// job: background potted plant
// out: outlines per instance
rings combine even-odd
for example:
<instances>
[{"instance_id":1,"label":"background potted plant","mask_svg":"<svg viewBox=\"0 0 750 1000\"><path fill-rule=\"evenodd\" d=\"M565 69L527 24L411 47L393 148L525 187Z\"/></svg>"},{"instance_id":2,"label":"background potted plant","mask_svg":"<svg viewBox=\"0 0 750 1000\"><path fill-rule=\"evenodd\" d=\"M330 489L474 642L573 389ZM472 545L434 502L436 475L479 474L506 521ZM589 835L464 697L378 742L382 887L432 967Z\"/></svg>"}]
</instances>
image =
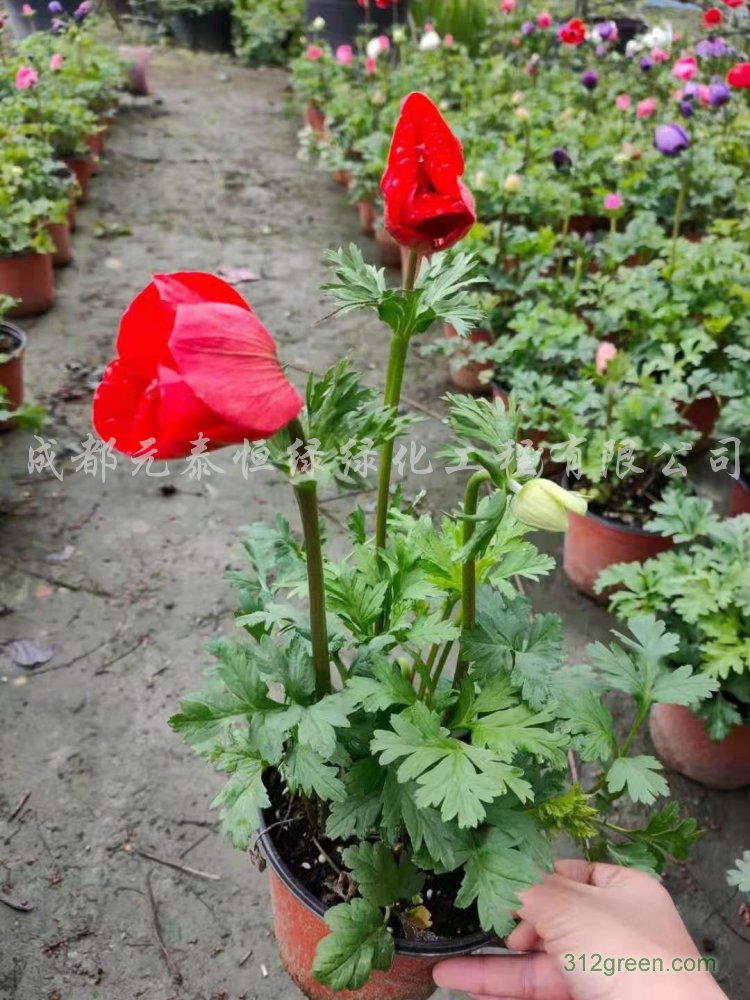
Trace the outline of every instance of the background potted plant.
<instances>
[{"instance_id":1,"label":"background potted plant","mask_svg":"<svg viewBox=\"0 0 750 1000\"><path fill-rule=\"evenodd\" d=\"M750 550L750 515L718 520L709 500L686 496L684 490L673 489L654 505L655 518L649 528L677 542L676 548L638 565L630 564L611 567L600 576L596 589L611 591L611 607L622 619L645 612L660 615L680 641L668 660L677 673L688 666L718 681L720 686L695 714L683 705L664 704L653 707L650 733L663 764L712 788L735 788L750 784L750 622L746 599L748 554Z\"/></svg>"},{"instance_id":2,"label":"background potted plant","mask_svg":"<svg viewBox=\"0 0 750 1000\"><path fill-rule=\"evenodd\" d=\"M27 335L21 328L3 319L13 305L13 300L0 295L0 431L6 431L18 425L39 428L44 420L44 411L40 407L31 405L25 402L23 369L23 363L27 342Z\"/></svg>"}]
</instances>

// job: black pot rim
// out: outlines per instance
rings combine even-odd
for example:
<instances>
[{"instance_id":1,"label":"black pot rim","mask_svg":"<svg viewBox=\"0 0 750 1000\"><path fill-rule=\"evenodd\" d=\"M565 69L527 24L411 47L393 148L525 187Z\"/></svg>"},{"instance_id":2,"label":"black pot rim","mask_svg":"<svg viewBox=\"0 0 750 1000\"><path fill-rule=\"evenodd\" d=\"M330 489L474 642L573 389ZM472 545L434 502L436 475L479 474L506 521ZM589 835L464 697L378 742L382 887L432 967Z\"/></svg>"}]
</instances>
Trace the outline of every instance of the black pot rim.
<instances>
[{"instance_id":1,"label":"black pot rim","mask_svg":"<svg viewBox=\"0 0 750 1000\"><path fill-rule=\"evenodd\" d=\"M0 362L0 367L10 363L22 354L26 348L28 341L28 335L23 329L10 322L0 319L0 332L8 334L16 340L16 346L7 356L5 362Z\"/></svg>"},{"instance_id":2,"label":"black pot rim","mask_svg":"<svg viewBox=\"0 0 750 1000\"><path fill-rule=\"evenodd\" d=\"M395 938L396 953L402 955L423 958L444 958L459 955L463 955L490 945L497 941L496 935L479 932L444 943L429 942L423 943ZM266 821L268 817L261 812L261 818L264 827L258 837L269 865L285 886L299 902L322 919L328 908L305 887L300 883L287 866L279 853L268 832Z\"/></svg>"},{"instance_id":3,"label":"black pot rim","mask_svg":"<svg viewBox=\"0 0 750 1000\"><path fill-rule=\"evenodd\" d=\"M628 525L619 520L594 513L588 510L584 516L590 518L607 527L621 532L625 534L635 535L639 537L648 537L659 538L658 533L651 532L642 527ZM562 487L566 489L570 489L570 477L567 472L563 474L561 482Z\"/></svg>"}]
</instances>

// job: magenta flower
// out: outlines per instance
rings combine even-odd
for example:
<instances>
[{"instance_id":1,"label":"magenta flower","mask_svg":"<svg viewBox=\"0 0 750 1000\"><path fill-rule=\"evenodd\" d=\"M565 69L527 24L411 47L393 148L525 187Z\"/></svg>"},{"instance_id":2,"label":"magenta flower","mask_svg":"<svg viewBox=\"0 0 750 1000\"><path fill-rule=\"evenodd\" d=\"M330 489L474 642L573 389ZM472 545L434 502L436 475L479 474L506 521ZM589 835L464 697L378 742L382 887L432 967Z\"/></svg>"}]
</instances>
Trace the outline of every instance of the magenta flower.
<instances>
[{"instance_id":1,"label":"magenta flower","mask_svg":"<svg viewBox=\"0 0 750 1000\"><path fill-rule=\"evenodd\" d=\"M391 46L391 43L388 35L383 34L377 38L378 43L379 47L379 52L382 53L389 51ZM447 44L447 36L445 40Z\"/></svg>"},{"instance_id":2,"label":"magenta flower","mask_svg":"<svg viewBox=\"0 0 750 1000\"><path fill-rule=\"evenodd\" d=\"M84 0L73 13L74 18L79 21L83 21L91 12L93 8L93 3L89 0Z\"/></svg>"},{"instance_id":3,"label":"magenta flower","mask_svg":"<svg viewBox=\"0 0 750 1000\"><path fill-rule=\"evenodd\" d=\"M38 84L38 73L33 67L27 66L20 66L17 71L14 83L17 90L24 90L32 88Z\"/></svg>"},{"instance_id":4,"label":"magenta flower","mask_svg":"<svg viewBox=\"0 0 750 1000\"><path fill-rule=\"evenodd\" d=\"M615 100L616 108L621 111L628 111L631 107L632 102L630 96L627 94L619 94Z\"/></svg>"},{"instance_id":5,"label":"magenta flower","mask_svg":"<svg viewBox=\"0 0 750 1000\"><path fill-rule=\"evenodd\" d=\"M49 67L51 71L55 72L61 70L64 60L64 56L60 53L54 53L50 59Z\"/></svg>"},{"instance_id":6,"label":"magenta flower","mask_svg":"<svg viewBox=\"0 0 750 1000\"><path fill-rule=\"evenodd\" d=\"M617 356L618 352L616 347L612 342L605 341L600 343L596 351L595 358L595 364L596 370L599 375L604 375L610 362Z\"/></svg>"},{"instance_id":7,"label":"magenta flower","mask_svg":"<svg viewBox=\"0 0 750 1000\"><path fill-rule=\"evenodd\" d=\"M620 194L616 193L607 193L603 200L603 206L605 211L610 212L618 212L624 207L624 201Z\"/></svg>"},{"instance_id":8,"label":"magenta flower","mask_svg":"<svg viewBox=\"0 0 750 1000\"><path fill-rule=\"evenodd\" d=\"M324 55L324 50L319 46L313 45L309 45L306 51L306 58L311 61L316 61L321 59Z\"/></svg>"},{"instance_id":9,"label":"magenta flower","mask_svg":"<svg viewBox=\"0 0 750 1000\"><path fill-rule=\"evenodd\" d=\"M666 50L656 47L651 52L651 58L655 64L661 64L669 60L670 56Z\"/></svg>"},{"instance_id":10,"label":"magenta flower","mask_svg":"<svg viewBox=\"0 0 750 1000\"><path fill-rule=\"evenodd\" d=\"M690 147L690 140L686 131L679 124L671 123L658 126L654 134L654 147L665 156L672 157L678 156Z\"/></svg>"},{"instance_id":11,"label":"magenta flower","mask_svg":"<svg viewBox=\"0 0 750 1000\"><path fill-rule=\"evenodd\" d=\"M686 56L678 59L674 64L672 68L672 74L678 79L684 82L692 80L698 72L698 64L696 59L690 56Z\"/></svg>"},{"instance_id":12,"label":"magenta flower","mask_svg":"<svg viewBox=\"0 0 750 1000\"><path fill-rule=\"evenodd\" d=\"M516 0L502 0L501 5L501 10L506 14L510 14L514 12L516 5Z\"/></svg>"},{"instance_id":13,"label":"magenta flower","mask_svg":"<svg viewBox=\"0 0 750 1000\"><path fill-rule=\"evenodd\" d=\"M24 3L21 8L22 16L30 18L34 16L35 12L29 3Z\"/></svg>"},{"instance_id":14,"label":"magenta flower","mask_svg":"<svg viewBox=\"0 0 750 1000\"><path fill-rule=\"evenodd\" d=\"M335 57L338 62L343 65L348 65L352 63L354 58L352 45L346 44L341 44L336 50Z\"/></svg>"},{"instance_id":15,"label":"magenta flower","mask_svg":"<svg viewBox=\"0 0 750 1000\"><path fill-rule=\"evenodd\" d=\"M544 11L538 15L537 20L537 24L541 30L545 30L550 28L552 24L552 17L548 12Z\"/></svg>"},{"instance_id":16,"label":"magenta flower","mask_svg":"<svg viewBox=\"0 0 750 1000\"><path fill-rule=\"evenodd\" d=\"M365 59L365 69L367 76L372 76L376 74L377 68L377 61L375 57L369 56Z\"/></svg>"},{"instance_id":17,"label":"magenta flower","mask_svg":"<svg viewBox=\"0 0 750 1000\"><path fill-rule=\"evenodd\" d=\"M657 102L655 98L649 97L639 102L636 106L636 116L639 118L648 118L654 115L657 108Z\"/></svg>"}]
</instances>

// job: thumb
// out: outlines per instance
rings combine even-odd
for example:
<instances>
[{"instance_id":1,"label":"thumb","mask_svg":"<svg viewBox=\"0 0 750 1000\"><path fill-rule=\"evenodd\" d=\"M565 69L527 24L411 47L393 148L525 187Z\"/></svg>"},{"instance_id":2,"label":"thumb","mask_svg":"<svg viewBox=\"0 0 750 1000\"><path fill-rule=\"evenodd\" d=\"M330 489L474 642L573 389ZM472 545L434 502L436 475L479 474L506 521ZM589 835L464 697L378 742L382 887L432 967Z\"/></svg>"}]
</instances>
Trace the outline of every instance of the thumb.
<instances>
[{"instance_id":1,"label":"thumb","mask_svg":"<svg viewBox=\"0 0 750 1000\"><path fill-rule=\"evenodd\" d=\"M584 919L581 911L586 910L592 905L597 894L591 890L614 888L626 882L631 873L620 866L582 861L566 860L557 862L554 874L546 875L543 880L519 895L522 905L518 913L524 920L533 925L542 938L559 931L561 927L567 926L569 918L579 922Z\"/></svg>"}]
</instances>

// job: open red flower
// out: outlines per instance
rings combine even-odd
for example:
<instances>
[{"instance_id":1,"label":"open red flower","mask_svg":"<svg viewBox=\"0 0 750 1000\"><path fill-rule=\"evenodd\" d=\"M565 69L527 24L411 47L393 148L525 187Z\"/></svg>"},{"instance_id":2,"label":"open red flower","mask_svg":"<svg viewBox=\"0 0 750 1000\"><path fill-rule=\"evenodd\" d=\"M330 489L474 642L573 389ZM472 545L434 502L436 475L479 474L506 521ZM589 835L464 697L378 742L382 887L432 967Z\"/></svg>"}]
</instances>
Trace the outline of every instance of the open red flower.
<instances>
[{"instance_id":1,"label":"open red flower","mask_svg":"<svg viewBox=\"0 0 750 1000\"><path fill-rule=\"evenodd\" d=\"M724 5L732 9L737 9L745 4L745 0L722 0Z\"/></svg>"},{"instance_id":2,"label":"open red flower","mask_svg":"<svg viewBox=\"0 0 750 1000\"><path fill-rule=\"evenodd\" d=\"M703 18L703 22L706 27L711 28L719 26L723 20L723 14L717 7L711 7L705 11Z\"/></svg>"},{"instance_id":3,"label":"open red flower","mask_svg":"<svg viewBox=\"0 0 750 1000\"><path fill-rule=\"evenodd\" d=\"M750 63L738 63L729 70L726 79L728 84L732 87L738 89L750 88Z\"/></svg>"},{"instance_id":4,"label":"open red flower","mask_svg":"<svg viewBox=\"0 0 750 1000\"><path fill-rule=\"evenodd\" d=\"M464 159L461 145L432 101L424 93L414 92L405 99L393 136L386 169L380 185L385 199L385 228L401 246L427 253L448 249L465 236L476 221L474 201L470 192L461 180L464 170Z\"/></svg>"},{"instance_id":5,"label":"open red flower","mask_svg":"<svg viewBox=\"0 0 750 1000\"><path fill-rule=\"evenodd\" d=\"M586 35L586 28L585 24L581 19L573 18L561 27L559 31L559 38L564 44L576 46L580 45L585 41Z\"/></svg>"},{"instance_id":6,"label":"open red flower","mask_svg":"<svg viewBox=\"0 0 750 1000\"><path fill-rule=\"evenodd\" d=\"M132 302L122 317L117 340L117 358L107 366L93 399L93 424L99 436L125 455L150 452L157 460L189 456L198 437L205 439L206 450L248 440L259 440L277 432L298 414L304 402L281 370L273 339L244 300L230 285L211 274L185 272L156 276Z\"/></svg>"}]
</instances>

